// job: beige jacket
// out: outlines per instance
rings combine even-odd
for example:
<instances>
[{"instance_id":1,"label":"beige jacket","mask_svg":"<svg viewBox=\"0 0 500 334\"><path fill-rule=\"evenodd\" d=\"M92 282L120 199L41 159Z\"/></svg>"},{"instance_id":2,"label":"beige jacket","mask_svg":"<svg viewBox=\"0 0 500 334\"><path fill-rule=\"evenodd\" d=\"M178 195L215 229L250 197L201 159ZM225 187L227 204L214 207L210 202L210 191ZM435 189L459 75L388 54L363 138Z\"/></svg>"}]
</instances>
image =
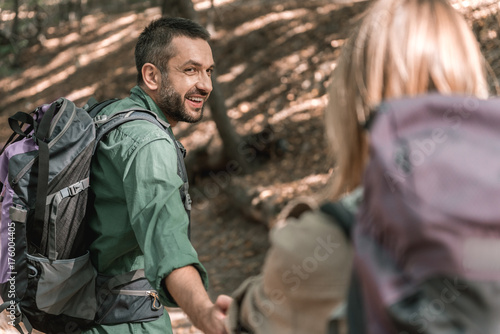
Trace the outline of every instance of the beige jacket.
<instances>
[{"instance_id":1,"label":"beige jacket","mask_svg":"<svg viewBox=\"0 0 500 334\"><path fill-rule=\"evenodd\" d=\"M332 312L343 306L349 284L353 251L351 245L339 227L333 222L331 217L316 209L301 214L299 218L288 218L284 227L277 227L270 231L271 247L267 255L261 275L247 279L233 294L234 301L230 307L227 324L230 333L249 333L263 334L326 333L328 321Z\"/></svg>"}]
</instances>

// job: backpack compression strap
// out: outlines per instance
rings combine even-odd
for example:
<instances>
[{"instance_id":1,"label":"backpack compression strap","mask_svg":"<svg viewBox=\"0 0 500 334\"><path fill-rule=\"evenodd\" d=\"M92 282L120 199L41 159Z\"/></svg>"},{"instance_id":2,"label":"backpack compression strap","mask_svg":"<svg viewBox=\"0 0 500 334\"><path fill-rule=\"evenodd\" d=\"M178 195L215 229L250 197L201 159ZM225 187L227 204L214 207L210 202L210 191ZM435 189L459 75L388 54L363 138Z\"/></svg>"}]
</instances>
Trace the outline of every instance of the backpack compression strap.
<instances>
[{"instance_id":1,"label":"backpack compression strap","mask_svg":"<svg viewBox=\"0 0 500 334\"><path fill-rule=\"evenodd\" d=\"M39 148L38 157L38 171L37 188L35 208L34 219L34 225L43 226L45 217L46 199L48 193L49 173L49 135L51 122L57 110L61 108L62 102L59 100L54 102L43 116L38 127L33 135ZM48 259L55 260L57 257L57 253L55 247L49 247ZM51 233L52 226L49 226L49 245L55 245L55 232Z\"/></svg>"},{"instance_id":2,"label":"backpack compression strap","mask_svg":"<svg viewBox=\"0 0 500 334\"><path fill-rule=\"evenodd\" d=\"M34 121L33 117L31 115L24 112L18 112L12 116L8 118L9 125L13 132L6 142L2 149L0 151L0 156L4 152L8 145L12 143L20 140L28 136L30 132L37 128L38 123ZM24 130L21 128L26 124L30 125ZM14 141L16 135L18 136Z\"/></svg>"},{"instance_id":3,"label":"backpack compression strap","mask_svg":"<svg viewBox=\"0 0 500 334\"><path fill-rule=\"evenodd\" d=\"M38 124L31 115L20 111L8 118L9 125L13 132L7 140L4 145L0 151L0 155L4 153L5 149L11 144L16 142L28 136L31 131L36 130ZM25 124L30 125L24 130L22 129ZM3 183L0 181L0 187L4 188L3 187ZM0 197L3 202L3 192Z\"/></svg>"},{"instance_id":4,"label":"backpack compression strap","mask_svg":"<svg viewBox=\"0 0 500 334\"><path fill-rule=\"evenodd\" d=\"M33 330L33 328L27 317L23 315L21 311L18 303L15 304L15 309L14 313L15 317L15 320L13 320L13 326L20 332L18 333L24 334L25 332L23 328L20 325L21 321L23 323L25 328L26 328L26 333L31 334ZM10 301L7 301L0 305L0 313L4 311L4 310L8 310L11 305L12 305Z\"/></svg>"}]
</instances>

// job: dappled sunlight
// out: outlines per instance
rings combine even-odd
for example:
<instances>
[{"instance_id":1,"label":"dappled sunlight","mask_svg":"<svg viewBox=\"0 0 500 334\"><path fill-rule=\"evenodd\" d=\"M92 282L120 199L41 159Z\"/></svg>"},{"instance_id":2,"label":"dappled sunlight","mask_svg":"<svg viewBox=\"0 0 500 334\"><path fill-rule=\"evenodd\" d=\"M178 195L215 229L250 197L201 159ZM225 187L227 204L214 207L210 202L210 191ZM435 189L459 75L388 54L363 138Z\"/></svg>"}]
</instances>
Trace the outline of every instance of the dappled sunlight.
<instances>
[{"instance_id":1,"label":"dappled sunlight","mask_svg":"<svg viewBox=\"0 0 500 334\"><path fill-rule=\"evenodd\" d=\"M269 69L272 70L275 76L281 78L281 84L276 85L270 89L263 92L256 97L250 100L250 96L255 89L256 84L263 84L262 76L268 75L268 72L259 72L252 77L247 79L236 87L235 92L226 100L229 107L228 113L231 118L238 119L251 110L256 110L258 106L274 99L278 96L287 96L289 101L295 100L295 96L287 94L288 84L296 80L300 80L302 89L306 91L312 87L316 83L322 82L325 78L335 67L335 62L329 62L314 65L317 69L310 80L304 78L303 74L307 71L311 71L311 65L308 60L317 54L317 50L316 46L312 45L303 49L274 61ZM239 65L230 69L230 72L222 76L224 81L229 83L243 70ZM268 111L271 115L279 111L272 107ZM276 115L272 117L277 117L281 120L284 119ZM285 114L289 111L286 108Z\"/></svg>"},{"instance_id":2,"label":"dappled sunlight","mask_svg":"<svg viewBox=\"0 0 500 334\"><path fill-rule=\"evenodd\" d=\"M127 75L136 75L137 72L135 67L126 67L128 68L122 67L117 67L113 72L113 76L118 77L118 76Z\"/></svg>"},{"instance_id":3,"label":"dappled sunlight","mask_svg":"<svg viewBox=\"0 0 500 334\"><path fill-rule=\"evenodd\" d=\"M292 117L295 114L299 113L315 108L321 107L325 107L327 103L327 96L323 94L323 96L316 98L303 101L303 102L292 105L290 107L280 111L270 117L269 122L271 124L277 124L281 122L285 119Z\"/></svg>"},{"instance_id":4,"label":"dappled sunlight","mask_svg":"<svg viewBox=\"0 0 500 334\"><path fill-rule=\"evenodd\" d=\"M452 5L452 6L456 8L458 10L469 8L476 8L480 6L484 8L484 7L488 7L489 5L493 5L497 6L497 11L499 7L500 9L500 3L498 3L498 0L452 0L450 1Z\"/></svg>"},{"instance_id":5,"label":"dappled sunlight","mask_svg":"<svg viewBox=\"0 0 500 334\"><path fill-rule=\"evenodd\" d=\"M246 100L249 95L252 94L253 89L252 88L253 85L258 81L259 75L255 75L254 77L246 79L243 83L237 86L236 87L233 94L226 99L226 105L230 107L234 105L237 101L242 100Z\"/></svg>"},{"instance_id":6,"label":"dappled sunlight","mask_svg":"<svg viewBox=\"0 0 500 334\"><path fill-rule=\"evenodd\" d=\"M243 130L247 133L258 133L264 130L265 126L267 125L266 120L266 116L262 113L258 113L251 119L245 122L243 126Z\"/></svg>"},{"instance_id":7,"label":"dappled sunlight","mask_svg":"<svg viewBox=\"0 0 500 334\"><path fill-rule=\"evenodd\" d=\"M210 0L206 0L196 1L197 0L193 1L195 10L199 11L204 10L210 9L212 5ZM214 7L218 7L229 4L230 4L236 1L234 0L214 0L213 2Z\"/></svg>"},{"instance_id":8,"label":"dappled sunlight","mask_svg":"<svg viewBox=\"0 0 500 334\"><path fill-rule=\"evenodd\" d=\"M84 48L80 49L81 52L77 59L79 66L85 66L92 62L97 60L120 49L122 45L122 43L126 43L135 40L140 32L137 32L134 26L130 26L125 29L119 32L114 34L107 38L99 42L90 44ZM130 55L132 57L132 51Z\"/></svg>"},{"instance_id":9,"label":"dappled sunlight","mask_svg":"<svg viewBox=\"0 0 500 334\"><path fill-rule=\"evenodd\" d=\"M97 35L104 35L110 32L114 31L118 31L127 26L128 26L129 30L130 28L137 29L133 25L136 21L138 17L138 15L134 13L132 13L128 15L113 21L100 27L96 32Z\"/></svg>"},{"instance_id":10,"label":"dappled sunlight","mask_svg":"<svg viewBox=\"0 0 500 334\"><path fill-rule=\"evenodd\" d=\"M315 29L318 25L310 22L305 23L307 24L300 25L290 30L285 34L276 40L276 44L279 45L283 44L295 35L297 35Z\"/></svg>"},{"instance_id":11,"label":"dappled sunlight","mask_svg":"<svg viewBox=\"0 0 500 334\"><path fill-rule=\"evenodd\" d=\"M74 101L87 97L92 95L99 85L97 82L96 84L92 85L76 90L65 96L68 99Z\"/></svg>"},{"instance_id":12,"label":"dappled sunlight","mask_svg":"<svg viewBox=\"0 0 500 334\"><path fill-rule=\"evenodd\" d=\"M9 10L4 10L0 11L0 18L1 22L4 22L13 20L15 16L15 14L13 11Z\"/></svg>"},{"instance_id":13,"label":"dappled sunlight","mask_svg":"<svg viewBox=\"0 0 500 334\"><path fill-rule=\"evenodd\" d=\"M223 75L221 75L217 77L217 81L221 83L225 83L233 81L236 77L245 71L248 65L243 63L232 67L229 71L229 72Z\"/></svg>"},{"instance_id":14,"label":"dappled sunlight","mask_svg":"<svg viewBox=\"0 0 500 334\"><path fill-rule=\"evenodd\" d=\"M247 79L237 87L232 95L226 99L228 106L233 106L237 101L246 100L253 92L257 83L262 83L262 76L268 75L270 73L258 71L255 75ZM283 77L288 72L297 67L297 62L301 60L299 54L291 57L286 57L280 60L275 61L270 69L272 68L275 76L277 77ZM260 94L255 100L253 104L267 100L271 97L283 93L287 86L277 86ZM232 115L238 118L237 112L233 110ZM247 110L242 109L241 112L245 113ZM246 105L243 105L244 108Z\"/></svg>"},{"instance_id":15,"label":"dappled sunlight","mask_svg":"<svg viewBox=\"0 0 500 334\"><path fill-rule=\"evenodd\" d=\"M293 72L299 73L299 74L308 69L308 64L303 62L311 57L317 52L315 46L309 46L308 48L304 49L283 57L274 61L273 65L280 69L293 70Z\"/></svg>"},{"instance_id":16,"label":"dappled sunlight","mask_svg":"<svg viewBox=\"0 0 500 334\"><path fill-rule=\"evenodd\" d=\"M73 32L61 38L61 37L52 38L50 39L46 39L43 43L44 47L51 49L55 48L64 47L68 45L77 41L81 37L77 32Z\"/></svg>"},{"instance_id":17,"label":"dappled sunlight","mask_svg":"<svg viewBox=\"0 0 500 334\"><path fill-rule=\"evenodd\" d=\"M330 44L332 47L336 48L340 47L345 43L346 39L335 39L331 41Z\"/></svg>"},{"instance_id":18,"label":"dappled sunlight","mask_svg":"<svg viewBox=\"0 0 500 334\"><path fill-rule=\"evenodd\" d=\"M315 29L318 25L312 23L308 23L301 25L299 25L289 30L275 41L275 46L284 46L288 41L293 40L293 37L311 30ZM298 60L312 56L312 54L307 55L303 55L301 50L299 56L295 53L282 59L275 60L273 63L279 67L288 67L295 64ZM268 51L265 49L263 49L258 51L254 57L255 58L259 59L265 56Z\"/></svg>"},{"instance_id":19,"label":"dappled sunlight","mask_svg":"<svg viewBox=\"0 0 500 334\"><path fill-rule=\"evenodd\" d=\"M237 107L229 109L228 112L228 116L232 119L238 120L239 119L245 114L253 108L255 104L245 101L241 103L237 106Z\"/></svg>"},{"instance_id":20,"label":"dappled sunlight","mask_svg":"<svg viewBox=\"0 0 500 334\"><path fill-rule=\"evenodd\" d=\"M41 92L51 86L62 82L72 75L80 68L85 66L119 50L123 44L135 40L140 33L133 24L137 18L137 14L131 14L103 26L97 30L98 35L104 35L118 28L118 31L101 40L88 44L73 47L59 54L55 57L47 64L36 66L32 66L16 79L8 78L0 80L0 84L5 91L14 91L21 87L25 88L16 93L10 94L4 99L3 103L8 104L17 100L31 96ZM47 41L48 47L53 48L59 47L70 44L78 40L81 37L76 33L72 33L60 39L55 38ZM132 50L131 53L128 57L132 57ZM56 72L59 68L60 72Z\"/></svg>"},{"instance_id":21,"label":"dappled sunlight","mask_svg":"<svg viewBox=\"0 0 500 334\"><path fill-rule=\"evenodd\" d=\"M251 21L244 23L235 29L233 33L236 37L242 36L256 30L261 29L266 26L277 21L290 20L304 16L309 12L305 9L298 9L294 10L284 11L280 13L270 13L266 15L257 18Z\"/></svg>"},{"instance_id":22,"label":"dappled sunlight","mask_svg":"<svg viewBox=\"0 0 500 334\"><path fill-rule=\"evenodd\" d=\"M14 11L10 10L4 10L0 7L0 22L5 22L13 20L16 15ZM35 11L31 11L21 10L18 14L18 18L22 20L23 19L32 18L36 15Z\"/></svg>"},{"instance_id":23,"label":"dappled sunlight","mask_svg":"<svg viewBox=\"0 0 500 334\"><path fill-rule=\"evenodd\" d=\"M196 131L192 131L189 135L182 136L182 142L183 146L187 149L188 153L197 148L203 147L212 140L213 137L217 135L217 130L215 122L211 120L204 119L203 121L195 125L186 123L183 124L179 123L173 130L175 135L178 136L178 133L189 128L195 127Z\"/></svg>"},{"instance_id":24,"label":"dappled sunlight","mask_svg":"<svg viewBox=\"0 0 500 334\"><path fill-rule=\"evenodd\" d=\"M328 173L312 174L299 179L287 182L283 182L277 181L267 186L262 186L258 187L259 195L253 201L261 201L273 199L273 201L280 202L285 202L300 195L300 194L309 192L311 188L322 190L330 178L331 172Z\"/></svg>"},{"instance_id":25,"label":"dappled sunlight","mask_svg":"<svg viewBox=\"0 0 500 334\"><path fill-rule=\"evenodd\" d=\"M337 10L343 6L340 2L336 2L338 3L333 3L319 7L317 9L318 14L323 15L333 12L333 11Z\"/></svg>"},{"instance_id":26,"label":"dappled sunlight","mask_svg":"<svg viewBox=\"0 0 500 334\"><path fill-rule=\"evenodd\" d=\"M486 17L490 15L495 15L499 13L500 11L500 4L498 1L494 1L488 6L482 6L482 10L477 10L473 12L473 18L478 19ZM474 8L477 7L477 4L471 5L468 1L464 1L465 4L461 7L466 9L466 8L470 7Z\"/></svg>"},{"instance_id":27,"label":"dappled sunlight","mask_svg":"<svg viewBox=\"0 0 500 334\"><path fill-rule=\"evenodd\" d=\"M35 84L33 80L36 78L44 76L52 72L56 69L65 65L72 59L72 51L67 51L59 54L48 64L41 66L31 66L28 70L24 71L23 75L18 78L14 80L9 80L5 79L0 81L0 85L2 85L6 91L10 90L12 91L22 86L29 88L29 85L25 85L28 81L33 85ZM15 97L11 95L9 100L15 100L19 98L23 96L17 96ZM42 85L43 87L43 82L35 85ZM64 69L63 72L67 72ZM11 101L7 101L8 104ZM22 94L23 92L17 93Z\"/></svg>"},{"instance_id":28,"label":"dappled sunlight","mask_svg":"<svg viewBox=\"0 0 500 334\"><path fill-rule=\"evenodd\" d=\"M66 67L64 70L63 70L56 74L49 76L44 80L29 87L27 87L23 90L15 94L11 94L6 98L5 98L3 102L7 104L20 99L27 98L36 94L43 91L49 87L56 84L60 83L76 72L76 65Z\"/></svg>"}]
</instances>

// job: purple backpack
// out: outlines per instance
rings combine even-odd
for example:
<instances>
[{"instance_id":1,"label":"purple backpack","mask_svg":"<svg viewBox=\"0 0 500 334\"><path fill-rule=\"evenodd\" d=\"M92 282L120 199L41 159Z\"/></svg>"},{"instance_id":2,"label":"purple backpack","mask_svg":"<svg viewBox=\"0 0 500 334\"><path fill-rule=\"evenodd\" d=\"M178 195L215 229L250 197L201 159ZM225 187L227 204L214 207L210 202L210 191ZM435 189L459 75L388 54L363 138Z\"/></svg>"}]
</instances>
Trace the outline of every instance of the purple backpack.
<instances>
[{"instance_id":1,"label":"purple backpack","mask_svg":"<svg viewBox=\"0 0 500 334\"><path fill-rule=\"evenodd\" d=\"M22 332L21 321L30 332L32 327L46 333L79 333L83 329L99 324L109 325L118 323L151 321L163 315L163 307L158 303L157 294L146 279L142 269L110 277L97 273L90 260L89 245L90 241L86 221L86 211L89 204L90 166L97 143L111 131L123 123L136 120L148 121L158 126L176 143L168 123L158 119L155 113L141 108L121 110L108 116L97 114L105 107L116 100L109 100L80 108L66 98L61 98L51 104L40 106L30 114L19 112L9 118L9 124L14 132L0 153L0 181L2 185L2 208L0 226L0 296L4 302L0 307L0 311L7 310L8 322ZM177 144L178 174L186 183L178 190L188 213L191 206L182 149Z\"/></svg>"},{"instance_id":2,"label":"purple backpack","mask_svg":"<svg viewBox=\"0 0 500 334\"><path fill-rule=\"evenodd\" d=\"M500 102L498 98L483 100L469 97L430 95L387 101L378 108L370 128L370 158L363 180L364 196L359 209L353 234L355 249L355 278L359 283L358 290L361 300L358 312L363 315L364 330L351 329L351 333L482 333L500 333ZM356 317L356 310L350 307L350 316Z\"/></svg>"},{"instance_id":3,"label":"purple backpack","mask_svg":"<svg viewBox=\"0 0 500 334\"><path fill-rule=\"evenodd\" d=\"M2 184L2 212L0 228L0 294L5 302L2 307L7 309L9 323L19 329L19 322L24 322L28 330L33 327L49 332L51 323L59 319L69 325L68 330L74 328L76 324L92 323L96 306L91 306L86 310L78 309L67 301L72 299L95 295L95 271L90 262L84 235L84 220L88 193L90 164L96 135L93 119L69 100L61 99L51 104L41 106L31 114L19 112L9 118L9 124L14 132L0 155L0 180ZM79 273L77 280L69 279L73 273Z\"/></svg>"}]
</instances>

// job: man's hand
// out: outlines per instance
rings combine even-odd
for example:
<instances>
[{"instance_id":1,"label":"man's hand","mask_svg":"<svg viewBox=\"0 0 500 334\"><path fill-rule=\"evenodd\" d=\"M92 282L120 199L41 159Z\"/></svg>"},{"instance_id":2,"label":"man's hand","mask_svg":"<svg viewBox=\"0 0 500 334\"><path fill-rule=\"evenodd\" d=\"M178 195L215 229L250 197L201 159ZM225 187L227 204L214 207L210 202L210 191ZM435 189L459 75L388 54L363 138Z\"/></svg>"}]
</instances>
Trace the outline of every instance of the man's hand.
<instances>
[{"instance_id":1,"label":"man's hand","mask_svg":"<svg viewBox=\"0 0 500 334\"><path fill-rule=\"evenodd\" d=\"M193 324L202 331L207 334L218 334L227 333L225 325L225 320L227 311L232 301L231 297L224 295L220 295L216 300L215 304L210 303L210 305L207 304L206 313L201 317L197 319L192 319Z\"/></svg>"},{"instance_id":2,"label":"man's hand","mask_svg":"<svg viewBox=\"0 0 500 334\"><path fill-rule=\"evenodd\" d=\"M219 295L215 303L216 306L222 311L224 315L226 315L230 305L234 299L229 296L225 295Z\"/></svg>"},{"instance_id":3,"label":"man's hand","mask_svg":"<svg viewBox=\"0 0 500 334\"><path fill-rule=\"evenodd\" d=\"M214 305L211 301L202 283L201 279L197 270L191 266L187 266L173 271L165 280L166 286L169 292L178 304L188 316L192 322L194 326L198 328L207 334L226 334L225 324L226 313L232 301L231 297L224 295L219 296Z\"/></svg>"}]
</instances>

